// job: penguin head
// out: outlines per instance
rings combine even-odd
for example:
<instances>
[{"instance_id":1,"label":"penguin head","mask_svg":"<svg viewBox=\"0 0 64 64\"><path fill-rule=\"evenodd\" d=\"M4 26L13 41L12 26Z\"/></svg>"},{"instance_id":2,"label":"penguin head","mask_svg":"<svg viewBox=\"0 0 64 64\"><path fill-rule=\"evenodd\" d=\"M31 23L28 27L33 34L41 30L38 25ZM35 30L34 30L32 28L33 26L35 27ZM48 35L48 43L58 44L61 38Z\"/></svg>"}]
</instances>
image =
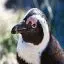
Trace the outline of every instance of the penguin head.
<instances>
[{"instance_id":1,"label":"penguin head","mask_svg":"<svg viewBox=\"0 0 64 64\"><path fill-rule=\"evenodd\" d=\"M18 24L13 27L11 33L13 34L20 33L21 34L24 41L32 43L36 45L38 45L42 40L42 39L46 37L48 38L46 35L47 35L49 30L48 27L48 26L44 13L42 13L39 9L35 8L33 8L29 10L22 21ZM45 36L45 37L44 37L44 36Z\"/></svg>"}]
</instances>

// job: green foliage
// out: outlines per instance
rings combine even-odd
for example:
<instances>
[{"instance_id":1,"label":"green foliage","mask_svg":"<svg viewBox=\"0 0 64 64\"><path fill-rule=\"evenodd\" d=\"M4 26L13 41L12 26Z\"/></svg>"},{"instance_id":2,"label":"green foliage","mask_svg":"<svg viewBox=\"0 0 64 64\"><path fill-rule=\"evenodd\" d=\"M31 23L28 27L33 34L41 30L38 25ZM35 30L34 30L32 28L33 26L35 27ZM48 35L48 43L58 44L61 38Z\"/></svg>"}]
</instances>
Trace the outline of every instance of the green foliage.
<instances>
[{"instance_id":1,"label":"green foliage","mask_svg":"<svg viewBox=\"0 0 64 64\"><path fill-rule=\"evenodd\" d=\"M6 39L3 40L1 44L1 46L2 44L4 48L3 48L6 53L9 52L16 52L16 47L17 41L15 40L13 35L10 35L10 37Z\"/></svg>"}]
</instances>

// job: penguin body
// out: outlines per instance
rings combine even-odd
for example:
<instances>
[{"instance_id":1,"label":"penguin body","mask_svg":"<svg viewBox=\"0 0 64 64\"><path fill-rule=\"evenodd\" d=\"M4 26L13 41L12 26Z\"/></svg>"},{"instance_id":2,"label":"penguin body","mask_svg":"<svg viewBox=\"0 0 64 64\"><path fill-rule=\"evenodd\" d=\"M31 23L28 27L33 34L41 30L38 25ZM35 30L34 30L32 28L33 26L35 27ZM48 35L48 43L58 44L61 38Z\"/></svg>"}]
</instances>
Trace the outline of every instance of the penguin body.
<instances>
[{"instance_id":1,"label":"penguin body","mask_svg":"<svg viewBox=\"0 0 64 64\"><path fill-rule=\"evenodd\" d=\"M36 61L36 62L39 62L39 64L64 64L64 59L62 58L63 53L61 51L64 51L61 49L60 45L53 35L51 35L51 38L47 47L46 47L46 49L44 50L44 52L41 53L41 56L39 56L40 63L39 61ZM32 64L32 63L29 63L29 61L27 62L26 59L24 59L22 57L18 55L18 53L17 53L17 61L19 62L19 64ZM33 60L35 60L34 58ZM29 52L29 49L28 52ZM30 59L31 57L29 58ZM26 54L27 55L27 53ZM61 58L59 59L59 58ZM60 60L60 59L62 59ZM61 61L61 60L63 60ZM59 50L60 50L60 51ZM34 53L34 52L33 53ZM27 58L28 58L28 57ZM37 64L38 64L38 63Z\"/></svg>"},{"instance_id":2,"label":"penguin body","mask_svg":"<svg viewBox=\"0 0 64 64\"><path fill-rule=\"evenodd\" d=\"M61 47L59 43L51 33L49 29L49 27L45 16L44 13L42 13L39 9L35 8L33 8L29 10L25 16L22 22L16 25L12 28L12 32L13 34L18 33L20 33L18 42L17 47L17 60L19 64L63 64L64 60L63 54L64 56L63 51L63 49ZM62 59L62 61L58 60L61 59Z\"/></svg>"}]
</instances>

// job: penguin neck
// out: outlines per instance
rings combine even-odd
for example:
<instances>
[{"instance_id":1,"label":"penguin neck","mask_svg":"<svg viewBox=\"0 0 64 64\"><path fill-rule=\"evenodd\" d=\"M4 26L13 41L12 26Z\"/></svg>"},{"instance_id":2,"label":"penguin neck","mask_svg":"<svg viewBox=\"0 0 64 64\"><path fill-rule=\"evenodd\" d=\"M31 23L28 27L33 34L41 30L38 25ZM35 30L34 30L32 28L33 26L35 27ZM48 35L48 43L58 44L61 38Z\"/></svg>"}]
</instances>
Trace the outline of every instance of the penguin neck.
<instances>
[{"instance_id":1,"label":"penguin neck","mask_svg":"<svg viewBox=\"0 0 64 64\"><path fill-rule=\"evenodd\" d=\"M17 52L19 52L19 50L22 51L22 49L27 49L25 48L36 50L37 54L38 52L40 56L41 54L45 49L47 46L49 42L50 41L47 41L43 42L43 41L38 45L34 45L33 43L27 42L24 41L21 35L19 35L19 38L17 46ZM44 45L44 43L45 43L45 44ZM45 47L44 48L44 46L45 46ZM29 51L29 50L28 49L28 51Z\"/></svg>"},{"instance_id":2,"label":"penguin neck","mask_svg":"<svg viewBox=\"0 0 64 64\"><path fill-rule=\"evenodd\" d=\"M18 56L24 60L28 63L35 64L40 64L40 59L41 55L44 51L43 48L44 50L47 46L48 45L48 41L43 42L42 40L42 43L39 44L39 45L35 45L29 42L25 42L22 37L23 36L19 35L19 40L17 46L17 50ZM42 44L42 48L41 46L40 48L40 44ZM46 43L45 45L43 44ZM44 46L45 46L45 47L44 48ZM27 57L28 57L28 58L27 59Z\"/></svg>"},{"instance_id":3,"label":"penguin neck","mask_svg":"<svg viewBox=\"0 0 64 64\"><path fill-rule=\"evenodd\" d=\"M20 36L17 47L17 52L19 57L27 62L27 63L32 64L40 64L40 56L38 52L37 47L32 44L33 43L26 42L23 40L21 36Z\"/></svg>"}]
</instances>

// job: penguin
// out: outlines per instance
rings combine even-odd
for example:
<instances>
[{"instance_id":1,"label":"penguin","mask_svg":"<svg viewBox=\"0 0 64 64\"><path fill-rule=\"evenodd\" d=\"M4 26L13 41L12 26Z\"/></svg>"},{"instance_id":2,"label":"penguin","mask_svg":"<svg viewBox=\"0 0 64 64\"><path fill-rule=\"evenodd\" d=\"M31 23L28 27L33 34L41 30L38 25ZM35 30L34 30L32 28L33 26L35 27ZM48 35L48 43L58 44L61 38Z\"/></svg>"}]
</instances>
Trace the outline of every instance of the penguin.
<instances>
[{"instance_id":1,"label":"penguin","mask_svg":"<svg viewBox=\"0 0 64 64\"><path fill-rule=\"evenodd\" d=\"M48 22L48 21L45 15L42 11L37 8L33 8L28 11L22 21L21 19L20 22L12 28L11 33L14 34L19 34L19 38L17 46L16 54L18 63L21 64L64 64L64 54L63 50L60 45L58 41L52 34L49 27Z\"/></svg>"}]
</instances>

